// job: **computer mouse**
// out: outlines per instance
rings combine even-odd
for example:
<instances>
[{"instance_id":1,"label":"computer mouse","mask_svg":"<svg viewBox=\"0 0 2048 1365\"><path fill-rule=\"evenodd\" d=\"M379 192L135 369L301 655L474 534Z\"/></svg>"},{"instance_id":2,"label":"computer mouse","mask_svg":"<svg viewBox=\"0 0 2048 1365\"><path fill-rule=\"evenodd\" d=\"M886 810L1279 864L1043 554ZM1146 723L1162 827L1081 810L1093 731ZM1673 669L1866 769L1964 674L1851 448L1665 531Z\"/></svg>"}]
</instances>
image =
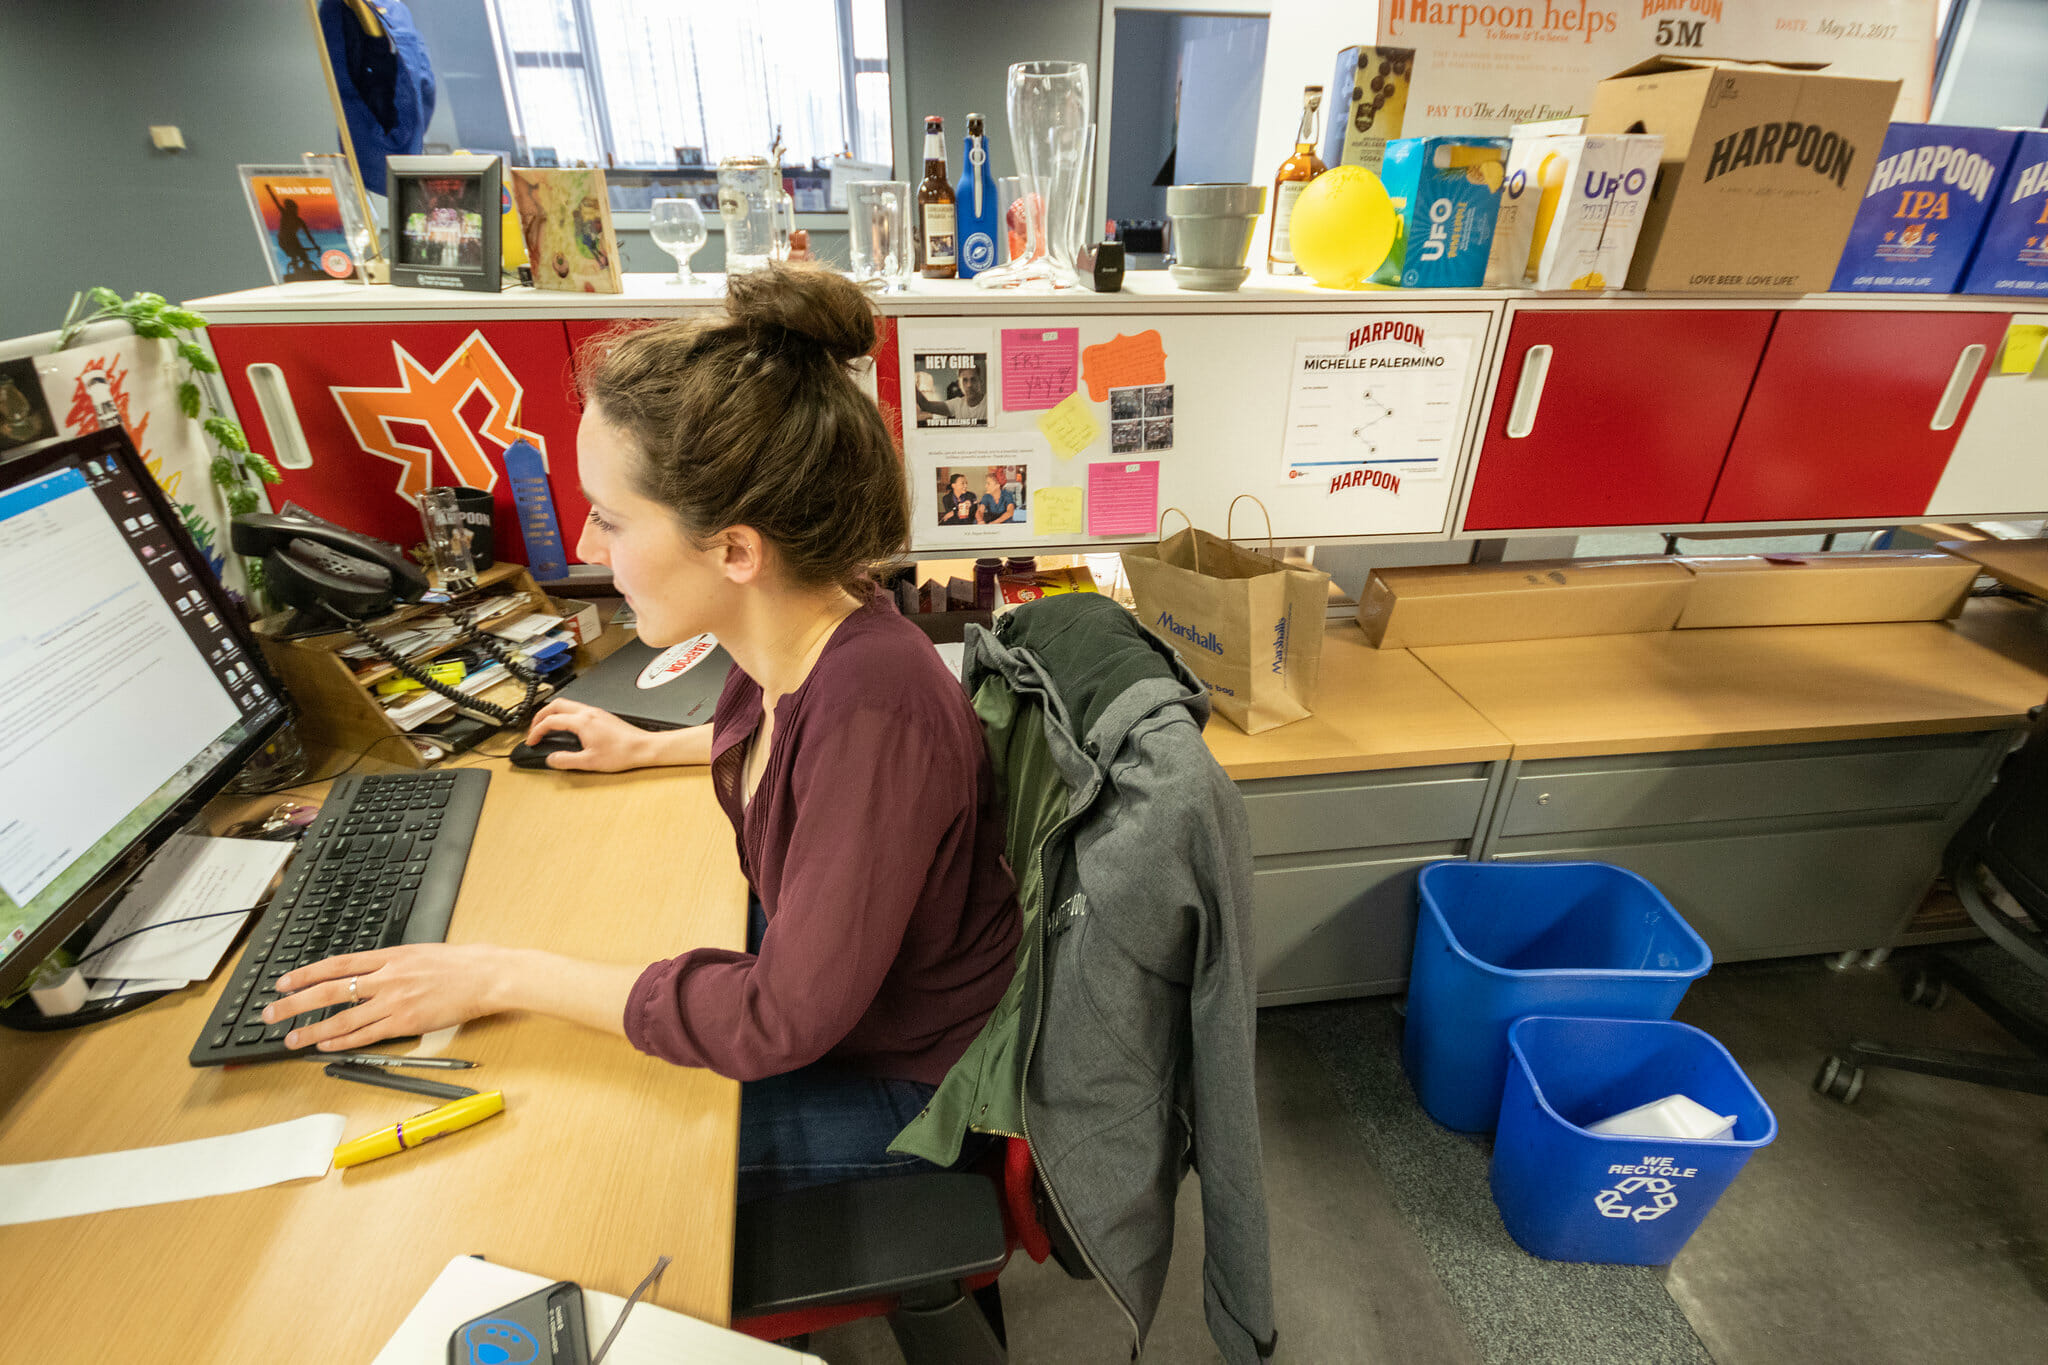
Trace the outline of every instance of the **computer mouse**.
<instances>
[{"instance_id":1,"label":"computer mouse","mask_svg":"<svg viewBox=\"0 0 2048 1365\"><path fill-rule=\"evenodd\" d=\"M581 740L574 732L563 730L550 731L534 744L522 742L511 751L510 760L513 766L532 769L549 768L548 757L552 753L582 751Z\"/></svg>"}]
</instances>

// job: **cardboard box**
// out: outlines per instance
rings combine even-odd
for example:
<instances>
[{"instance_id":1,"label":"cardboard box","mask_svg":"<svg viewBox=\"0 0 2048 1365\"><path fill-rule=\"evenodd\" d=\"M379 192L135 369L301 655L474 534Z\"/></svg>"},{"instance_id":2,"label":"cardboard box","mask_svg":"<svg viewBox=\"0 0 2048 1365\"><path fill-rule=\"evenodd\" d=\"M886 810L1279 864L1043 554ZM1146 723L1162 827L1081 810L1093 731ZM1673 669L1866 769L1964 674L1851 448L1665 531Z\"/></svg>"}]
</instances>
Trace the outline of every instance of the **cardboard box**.
<instances>
[{"instance_id":1,"label":"cardboard box","mask_svg":"<svg viewBox=\"0 0 2048 1365\"><path fill-rule=\"evenodd\" d=\"M1518 130L1510 151L1486 282L1492 287L1594 290L1620 288L1626 276L1660 163L1663 140L1658 134L1582 135L1524 135Z\"/></svg>"},{"instance_id":2,"label":"cardboard box","mask_svg":"<svg viewBox=\"0 0 2048 1365\"><path fill-rule=\"evenodd\" d=\"M1955 293L1988 220L1995 194L2019 137L2016 131L1894 122L1888 131L1831 287L1838 292Z\"/></svg>"},{"instance_id":3,"label":"cardboard box","mask_svg":"<svg viewBox=\"0 0 2048 1365\"><path fill-rule=\"evenodd\" d=\"M1355 164L1380 175L1387 141L1401 137L1415 54L1410 48L1354 46L1341 50L1325 101L1326 121L1321 156L1326 168Z\"/></svg>"},{"instance_id":4,"label":"cardboard box","mask_svg":"<svg viewBox=\"0 0 2048 1365\"><path fill-rule=\"evenodd\" d=\"M1393 248L1372 280L1407 287L1476 287L1482 284L1494 236L1509 140L1495 137L1445 137L1394 140L1387 145L1381 177L1401 219Z\"/></svg>"},{"instance_id":5,"label":"cardboard box","mask_svg":"<svg viewBox=\"0 0 2048 1365\"><path fill-rule=\"evenodd\" d=\"M1627 278L1628 289L1715 293L1820 292L1831 284L1895 104L1899 82L1828 74L1815 64L1776 64L1662 56L1640 63L1598 84L1586 125L1589 133L1653 132L1664 136L1662 165Z\"/></svg>"},{"instance_id":6,"label":"cardboard box","mask_svg":"<svg viewBox=\"0 0 2048 1365\"><path fill-rule=\"evenodd\" d=\"M1681 561L1696 577L1678 624L1679 629L1887 622L1950 619L1961 612L1978 566L1941 551L1904 553L1850 553L1685 557Z\"/></svg>"},{"instance_id":7,"label":"cardboard box","mask_svg":"<svg viewBox=\"0 0 2048 1365\"><path fill-rule=\"evenodd\" d=\"M1371 644L1386 649L1669 630L1675 625L1693 586L1693 575L1673 559L1572 560L1374 569L1362 594L1356 618Z\"/></svg>"},{"instance_id":8,"label":"cardboard box","mask_svg":"<svg viewBox=\"0 0 2048 1365\"><path fill-rule=\"evenodd\" d=\"M2021 130L1975 256L1965 276L1961 292L1977 294L2013 294L2048 298L2048 130Z\"/></svg>"},{"instance_id":9,"label":"cardboard box","mask_svg":"<svg viewBox=\"0 0 2048 1365\"><path fill-rule=\"evenodd\" d=\"M1969 541L1940 541L1943 550L1972 562L2004 584L2048 600L2048 539L2003 540L1989 538Z\"/></svg>"}]
</instances>

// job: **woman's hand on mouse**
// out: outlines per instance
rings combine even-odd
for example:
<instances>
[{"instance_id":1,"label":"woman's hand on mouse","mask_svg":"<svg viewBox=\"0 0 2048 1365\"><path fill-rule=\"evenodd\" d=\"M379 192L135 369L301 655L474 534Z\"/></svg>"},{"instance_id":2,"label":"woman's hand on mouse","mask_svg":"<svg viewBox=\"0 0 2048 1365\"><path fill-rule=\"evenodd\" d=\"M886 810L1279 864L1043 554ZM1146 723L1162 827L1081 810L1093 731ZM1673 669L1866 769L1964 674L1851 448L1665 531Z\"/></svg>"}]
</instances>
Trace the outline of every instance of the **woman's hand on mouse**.
<instances>
[{"instance_id":1,"label":"woman's hand on mouse","mask_svg":"<svg viewBox=\"0 0 2048 1365\"><path fill-rule=\"evenodd\" d=\"M563 732L575 735L582 749L550 753L546 765L559 770L602 772L616 772L673 761L659 754L655 734L633 725L604 710L567 699L555 699L537 712L524 739L527 744L534 744L550 733Z\"/></svg>"}]
</instances>

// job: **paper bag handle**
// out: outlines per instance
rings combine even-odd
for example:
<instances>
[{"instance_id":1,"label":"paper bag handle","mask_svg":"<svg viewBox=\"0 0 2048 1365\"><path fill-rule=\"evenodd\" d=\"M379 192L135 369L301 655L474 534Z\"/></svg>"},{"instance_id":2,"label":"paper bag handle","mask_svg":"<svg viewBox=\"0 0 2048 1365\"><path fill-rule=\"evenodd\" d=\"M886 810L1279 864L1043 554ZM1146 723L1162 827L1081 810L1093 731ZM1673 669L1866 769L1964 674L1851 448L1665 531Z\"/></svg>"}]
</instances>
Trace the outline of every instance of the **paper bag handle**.
<instances>
[{"instance_id":1,"label":"paper bag handle","mask_svg":"<svg viewBox=\"0 0 2048 1365\"><path fill-rule=\"evenodd\" d=\"M1191 518L1179 507L1167 507L1160 512L1158 540L1162 545L1165 539L1164 528L1166 516L1170 513L1181 515L1189 530L1193 530ZM1191 549L1194 559L1194 571L1199 573L1199 537L1191 537Z\"/></svg>"},{"instance_id":2,"label":"paper bag handle","mask_svg":"<svg viewBox=\"0 0 2048 1365\"><path fill-rule=\"evenodd\" d=\"M1226 538L1234 542L1235 538L1233 528L1235 508L1239 502L1249 499L1258 506L1266 522L1266 535L1269 557L1273 556L1274 542L1269 511L1262 500L1251 494L1240 494L1232 500L1226 518Z\"/></svg>"}]
</instances>

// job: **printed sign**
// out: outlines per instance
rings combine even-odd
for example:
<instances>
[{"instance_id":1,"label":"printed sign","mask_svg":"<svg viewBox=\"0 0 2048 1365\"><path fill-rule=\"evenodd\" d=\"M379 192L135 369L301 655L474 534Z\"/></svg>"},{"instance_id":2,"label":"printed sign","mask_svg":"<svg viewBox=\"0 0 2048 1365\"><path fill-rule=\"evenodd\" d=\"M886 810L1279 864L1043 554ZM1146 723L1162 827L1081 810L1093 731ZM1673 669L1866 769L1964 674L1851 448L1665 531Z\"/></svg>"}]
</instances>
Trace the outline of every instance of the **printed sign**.
<instances>
[{"instance_id":1,"label":"printed sign","mask_svg":"<svg viewBox=\"0 0 2048 1365\"><path fill-rule=\"evenodd\" d=\"M1461 400L1469 376L1471 344L1468 336L1430 336L1433 318L1418 315L1375 318L1339 336L1301 340L1295 346L1289 409L1282 450L1281 481L1315 480L1333 496L1353 489L1397 493L1405 480L1442 480L1456 464Z\"/></svg>"}]
</instances>

